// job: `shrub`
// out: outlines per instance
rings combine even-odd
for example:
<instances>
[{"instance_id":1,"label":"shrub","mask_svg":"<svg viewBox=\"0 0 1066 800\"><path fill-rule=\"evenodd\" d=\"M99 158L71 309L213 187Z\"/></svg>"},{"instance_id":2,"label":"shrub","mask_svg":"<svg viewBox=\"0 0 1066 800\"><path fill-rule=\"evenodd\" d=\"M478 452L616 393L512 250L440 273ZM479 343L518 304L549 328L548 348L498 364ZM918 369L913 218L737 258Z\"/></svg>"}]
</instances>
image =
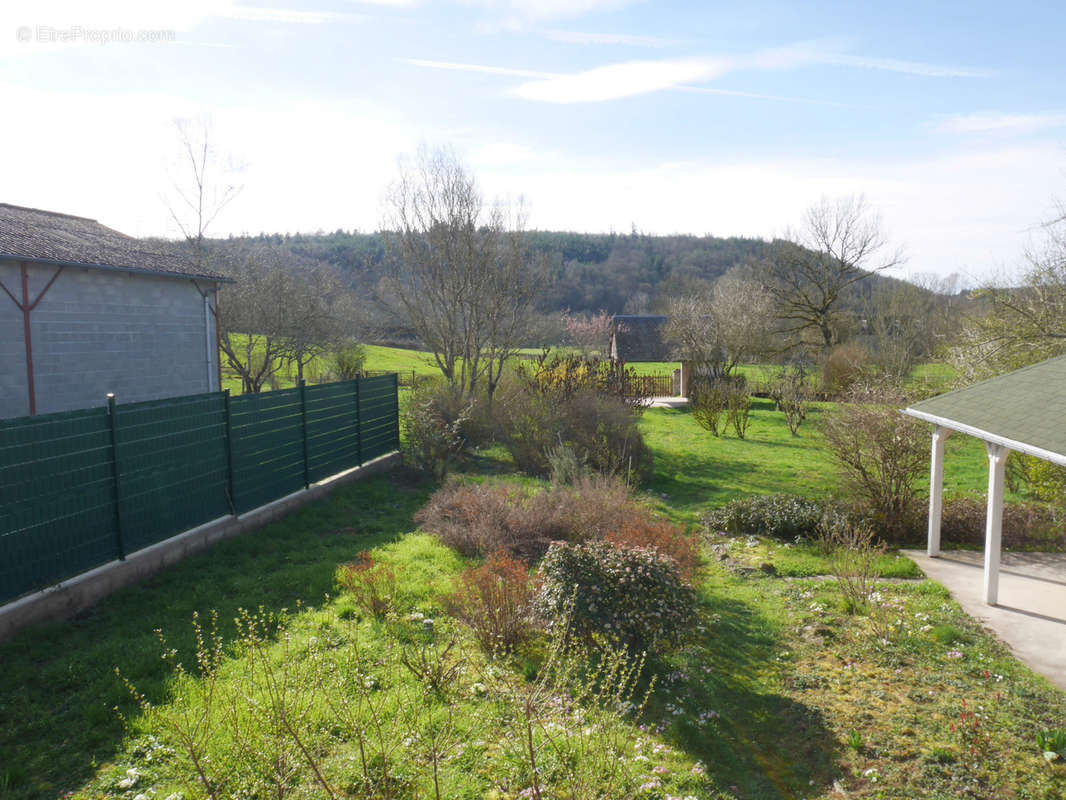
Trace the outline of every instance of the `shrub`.
<instances>
[{"instance_id":1,"label":"shrub","mask_svg":"<svg viewBox=\"0 0 1066 800\"><path fill-rule=\"evenodd\" d=\"M723 531L732 535L764 535L783 540L790 541L800 537L814 539L826 514L839 515L844 513L836 504L826 501L781 494L769 495L756 495L737 498L726 505L708 512L704 515L703 524L711 530Z\"/></svg>"},{"instance_id":2,"label":"shrub","mask_svg":"<svg viewBox=\"0 0 1066 800\"><path fill-rule=\"evenodd\" d=\"M637 424L637 416L632 407L617 398L593 393L583 393L575 396L562 408L557 411L563 418L562 441L568 443L579 453L585 456L590 467L601 475L619 478L632 485L639 485L651 477L653 466L652 452L646 444Z\"/></svg>"},{"instance_id":3,"label":"shrub","mask_svg":"<svg viewBox=\"0 0 1066 800\"><path fill-rule=\"evenodd\" d=\"M732 427L739 438L744 439L748 425L751 403L746 381L743 377L719 377L703 375L697 375L693 380L689 390L689 406L693 417L698 424L717 437ZM724 413L726 418L723 426L721 418Z\"/></svg>"},{"instance_id":4,"label":"shrub","mask_svg":"<svg viewBox=\"0 0 1066 800\"><path fill-rule=\"evenodd\" d=\"M580 479L575 486L561 486L537 492L516 485L451 483L437 491L414 517L421 527L464 555L470 557L487 557L499 550L518 558L533 562L542 556L553 540L577 541L605 538L609 532L620 529L630 518L651 516L649 512L635 503L624 486L617 481L595 477Z\"/></svg>"},{"instance_id":5,"label":"shrub","mask_svg":"<svg viewBox=\"0 0 1066 800\"><path fill-rule=\"evenodd\" d=\"M829 553L831 558L831 569L850 611L859 611L866 608L870 599L877 574L877 561L885 552L885 545L875 543L876 538L872 529L866 522L826 516L819 526L819 538L823 550Z\"/></svg>"},{"instance_id":6,"label":"shrub","mask_svg":"<svg viewBox=\"0 0 1066 800\"><path fill-rule=\"evenodd\" d=\"M393 567L385 563L375 562L368 552L364 551L359 553L355 561L343 565L337 569L336 580L342 589L352 594L357 604L367 612L378 618L383 618L394 608L398 593L397 577Z\"/></svg>"},{"instance_id":7,"label":"shrub","mask_svg":"<svg viewBox=\"0 0 1066 800\"><path fill-rule=\"evenodd\" d=\"M455 388L441 382L425 381L413 388L402 422L404 434L403 441L403 452L406 460L412 465L430 472L440 482L461 458L467 446L467 441L462 430L472 411L472 403L464 404Z\"/></svg>"},{"instance_id":8,"label":"shrub","mask_svg":"<svg viewBox=\"0 0 1066 800\"><path fill-rule=\"evenodd\" d=\"M328 357L328 368L337 380L352 380L359 378L362 374L366 359L366 351L363 345L353 340L349 340L340 344Z\"/></svg>"},{"instance_id":9,"label":"shrub","mask_svg":"<svg viewBox=\"0 0 1066 800\"><path fill-rule=\"evenodd\" d=\"M1041 501L1062 505L1066 498L1066 468L1038 458L1014 451L1008 455L1007 470L1009 488L1013 491L1025 490L1028 496Z\"/></svg>"},{"instance_id":10,"label":"shrub","mask_svg":"<svg viewBox=\"0 0 1066 800\"><path fill-rule=\"evenodd\" d=\"M631 649L637 650L677 643L694 622L696 598L691 586L685 582L674 559L651 547L628 547L601 541L592 541L580 544L553 542L539 569L543 583L537 599L537 608L542 615L553 621L566 620L575 634L591 639L601 634Z\"/></svg>"},{"instance_id":11,"label":"shrub","mask_svg":"<svg viewBox=\"0 0 1066 800\"><path fill-rule=\"evenodd\" d=\"M534 630L533 603L536 592L536 580L530 575L528 563L513 558L502 551L491 555L483 565L467 570L460 576L458 588L445 599L445 606L450 614L470 626L481 647L489 653L508 653L527 641Z\"/></svg>"},{"instance_id":12,"label":"shrub","mask_svg":"<svg viewBox=\"0 0 1066 800\"><path fill-rule=\"evenodd\" d=\"M794 436L798 436L798 429L806 417L808 410L807 399L809 394L806 383L806 376L802 367L795 366L787 369L783 368L776 378L771 383L769 389L769 396L775 402L776 408L784 414L790 433Z\"/></svg>"},{"instance_id":13,"label":"shrub","mask_svg":"<svg viewBox=\"0 0 1066 800\"><path fill-rule=\"evenodd\" d=\"M727 395L727 425L731 425L738 438L744 439L750 420L751 398L747 390L746 382L741 381L732 384Z\"/></svg>"},{"instance_id":14,"label":"shrub","mask_svg":"<svg viewBox=\"0 0 1066 800\"><path fill-rule=\"evenodd\" d=\"M1004 504L1002 524L1002 543L1005 548L1030 549L1061 549L1063 531L1066 523L1060 507L1028 502L1009 502ZM983 496L963 496L945 500L942 511L941 532L942 542L963 545L984 545L987 503Z\"/></svg>"},{"instance_id":15,"label":"shrub","mask_svg":"<svg viewBox=\"0 0 1066 800\"><path fill-rule=\"evenodd\" d=\"M675 560L683 580L691 581L701 562L697 538L665 520L653 519L643 516L634 516L625 520L622 525L607 534L606 540L619 546L651 548Z\"/></svg>"},{"instance_id":16,"label":"shrub","mask_svg":"<svg viewBox=\"0 0 1066 800\"><path fill-rule=\"evenodd\" d=\"M562 445L571 448L579 459L584 459L590 470L606 476L617 476L636 485L651 476L652 454L638 429L636 412L620 398L581 388L570 394L564 392L536 391L528 386L507 398L500 412L500 437L519 469L533 475L546 476L550 473L549 451Z\"/></svg>"},{"instance_id":17,"label":"shrub","mask_svg":"<svg viewBox=\"0 0 1066 800\"><path fill-rule=\"evenodd\" d=\"M866 372L870 361L869 353L860 344L853 342L838 345L831 350L823 365L822 376L823 390L832 395L836 395L847 392Z\"/></svg>"},{"instance_id":18,"label":"shrub","mask_svg":"<svg viewBox=\"0 0 1066 800\"><path fill-rule=\"evenodd\" d=\"M591 474L589 469L587 456L579 455L571 445L561 444L556 447L548 449L545 454L549 469L549 481L554 486L572 485Z\"/></svg>"},{"instance_id":19,"label":"shrub","mask_svg":"<svg viewBox=\"0 0 1066 800\"><path fill-rule=\"evenodd\" d=\"M899 541L915 531L920 513L918 498L918 482L927 469L928 455L928 435L921 422L899 413L899 406L905 401L899 397L882 395L872 401L843 403L824 417L822 428L829 448L841 467L842 489L851 496L884 536Z\"/></svg>"},{"instance_id":20,"label":"shrub","mask_svg":"<svg viewBox=\"0 0 1066 800\"><path fill-rule=\"evenodd\" d=\"M694 378L689 390L689 406L693 419L702 427L712 433L716 437L720 435L720 421L727 405L727 392L722 382L699 378Z\"/></svg>"},{"instance_id":21,"label":"shrub","mask_svg":"<svg viewBox=\"0 0 1066 800\"><path fill-rule=\"evenodd\" d=\"M620 400L638 414L644 410L646 397L643 393L644 383L632 367L624 368L613 362L605 361L593 356L572 354L562 355L545 351L531 363L520 364L517 369L518 377L533 391L553 397L557 401L565 401L579 394L592 393Z\"/></svg>"}]
</instances>

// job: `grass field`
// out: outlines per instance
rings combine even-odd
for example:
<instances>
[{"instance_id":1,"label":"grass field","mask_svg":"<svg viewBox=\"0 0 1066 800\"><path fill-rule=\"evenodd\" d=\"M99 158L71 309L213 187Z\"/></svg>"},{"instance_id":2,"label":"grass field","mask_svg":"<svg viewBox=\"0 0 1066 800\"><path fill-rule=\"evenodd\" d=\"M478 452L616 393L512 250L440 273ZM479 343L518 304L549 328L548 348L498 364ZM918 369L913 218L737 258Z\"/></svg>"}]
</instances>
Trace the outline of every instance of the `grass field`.
<instances>
[{"instance_id":1,"label":"grass field","mask_svg":"<svg viewBox=\"0 0 1066 800\"><path fill-rule=\"evenodd\" d=\"M698 798L1058 797L1064 786L1061 773L1045 767L1033 739L1037 730L1060 724L1064 696L1013 660L1007 651L961 612L938 585L923 581L885 583L880 595L903 624L889 643L874 640L868 618L844 613L835 583L817 578L825 570L817 559L779 541L711 539L707 545L732 557L708 562L700 587L700 626L680 653L653 660L660 679L643 720L646 730L627 733L638 746L631 764L654 787L632 797L665 798L671 791ZM383 629L371 620L358 621L349 598L334 596L333 568L367 548L402 571L405 589L401 608L440 617L439 595L464 563L430 537L414 533L413 515L431 489L398 473L351 486L251 536L222 543L140 586L121 591L79 619L30 630L0 648L5 680L0 690L0 791L9 798L132 798L136 795L196 797L151 716L142 716L114 672L116 667L163 709L186 700L187 687L168 678L154 630L165 630L169 646L191 658L191 614L217 610L223 635L231 637L237 608L296 609L285 648L303 647L311 638L357 636L371 655L384 648ZM458 721L466 754L444 763L446 797L517 799L517 790L500 790L491 779L511 769L507 721L489 698L464 702ZM980 708L989 740L971 755L967 740L950 727L964 708ZM880 567L885 577L914 577L910 562L891 556ZM429 787L413 777L407 798L425 797ZM304 776L292 796L318 796ZM768 562L778 568L773 576L755 567ZM136 769L134 786L121 784Z\"/></svg>"},{"instance_id":2,"label":"grass field","mask_svg":"<svg viewBox=\"0 0 1066 800\"><path fill-rule=\"evenodd\" d=\"M662 510L680 519L691 520L709 504L719 505L739 495L785 493L821 496L837 485L838 471L819 430L818 419L834 405L830 403L814 403L797 436L793 437L771 401L756 399L752 402L751 421L744 441L727 434L717 439L698 425L687 410L653 409L644 412L640 425L647 439L655 444L656 470L648 489L661 498ZM946 495L982 492L987 488L987 460L981 442L968 436L951 437L946 446L944 485Z\"/></svg>"},{"instance_id":3,"label":"grass field","mask_svg":"<svg viewBox=\"0 0 1066 800\"><path fill-rule=\"evenodd\" d=\"M636 747L629 765L649 788L632 797L756 798L1061 797L1066 785L1061 767L1046 767L1033 741L1037 731L1063 724L1064 696L1017 662L957 606L938 585L922 580L912 562L891 553L878 562L880 616L848 614L825 557L813 547L759 538L732 539L706 534L707 563L699 583L699 625L682 651L651 660L660 679L639 729L618 720L611 729ZM140 585L120 591L80 618L28 630L0 647L0 719L0 797L24 800L68 795L83 798L200 797L181 771L155 716L196 697L195 686L169 677L154 630L188 660L194 646L191 617L217 611L223 636L232 637L238 608L293 611L287 641L270 647L303 648L324 637L340 647L354 635L371 658L384 658L391 630L362 616L334 584L335 567L367 549L402 572L401 608L445 621L439 598L467 562L417 530L412 518L433 487L403 472L354 484L256 533L217 545ZM699 428L685 411L649 410L640 423L657 460L646 501L683 524L692 524L704 510L740 494L779 491L821 494L836 478L813 421L827 408L820 404L795 439L768 403L756 403L747 440L716 438ZM518 800L518 787L499 784L499 776L516 772L512 724L505 708L480 691L461 702L455 724L465 746L443 766L447 797ZM949 441L947 483L957 491L983 488L985 466L980 444L957 436ZM411 754L406 799L430 796L423 762ZM497 448L474 461L478 476L507 474L511 468ZM115 672L116 668L162 710L143 716ZM339 775L354 756L340 731L326 762ZM980 736L965 736L955 721L976 709ZM305 773L292 786L294 798L318 796ZM519 684L528 662L501 666ZM456 630L466 652L475 651L465 632Z\"/></svg>"}]
</instances>

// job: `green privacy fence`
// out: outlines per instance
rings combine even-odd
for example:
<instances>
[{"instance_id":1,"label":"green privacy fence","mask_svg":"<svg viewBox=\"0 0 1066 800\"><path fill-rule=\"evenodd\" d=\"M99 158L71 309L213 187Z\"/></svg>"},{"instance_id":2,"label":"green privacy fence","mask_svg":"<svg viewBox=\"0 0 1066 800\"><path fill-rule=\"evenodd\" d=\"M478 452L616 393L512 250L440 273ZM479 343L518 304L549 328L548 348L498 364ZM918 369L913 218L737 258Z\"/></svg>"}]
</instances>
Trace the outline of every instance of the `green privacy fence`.
<instances>
[{"instance_id":1,"label":"green privacy fence","mask_svg":"<svg viewBox=\"0 0 1066 800\"><path fill-rule=\"evenodd\" d=\"M384 376L235 397L225 393L206 394L97 408L0 421L0 603L60 581L220 517L243 513L399 448L397 375Z\"/></svg>"}]
</instances>

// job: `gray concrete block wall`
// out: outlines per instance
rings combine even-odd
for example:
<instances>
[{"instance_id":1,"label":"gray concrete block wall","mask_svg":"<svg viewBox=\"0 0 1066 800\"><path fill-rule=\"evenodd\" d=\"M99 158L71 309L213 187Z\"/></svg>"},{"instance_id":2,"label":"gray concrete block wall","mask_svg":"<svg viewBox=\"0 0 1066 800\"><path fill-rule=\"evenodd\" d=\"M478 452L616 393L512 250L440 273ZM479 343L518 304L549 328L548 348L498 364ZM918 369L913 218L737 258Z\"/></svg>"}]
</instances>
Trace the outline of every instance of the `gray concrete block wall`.
<instances>
[{"instance_id":1,"label":"gray concrete block wall","mask_svg":"<svg viewBox=\"0 0 1066 800\"><path fill-rule=\"evenodd\" d=\"M217 390L217 354L213 314L205 314L204 299L191 279L84 268L66 267L30 316L38 414L103 405L107 392L114 392L119 402L132 402ZM0 291L0 418L29 414L22 311ZM17 262L0 261L0 282L21 300L20 268ZM31 302L54 274L55 267L28 265ZM200 287L208 291L214 286L201 280Z\"/></svg>"}]
</instances>

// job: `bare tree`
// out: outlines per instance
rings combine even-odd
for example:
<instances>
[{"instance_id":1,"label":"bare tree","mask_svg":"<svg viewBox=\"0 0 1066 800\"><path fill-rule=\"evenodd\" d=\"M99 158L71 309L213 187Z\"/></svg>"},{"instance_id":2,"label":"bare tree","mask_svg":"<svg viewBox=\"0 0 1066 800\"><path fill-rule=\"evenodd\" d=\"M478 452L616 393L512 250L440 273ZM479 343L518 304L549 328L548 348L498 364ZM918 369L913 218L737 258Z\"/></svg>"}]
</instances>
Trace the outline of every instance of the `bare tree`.
<instances>
[{"instance_id":1,"label":"bare tree","mask_svg":"<svg viewBox=\"0 0 1066 800\"><path fill-rule=\"evenodd\" d=\"M668 304L668 317L664 337L679 360L694 362L699 370L714 378L726 377L741 363L766 353L770 347L774 315L773 297L761 285L745 278L737 271L731 271L712 284L692 284L683 295L673 298Z\"/></svg>"},{"instance_id":2,"label":"bare tree","mask_svg":"<svg viewBox=\"0 0 1066 800\"><path fill-rule=\"evenodd\" d=\"M1066 215L1043 225L1043 238L1026 251L1027 266L1019 282L1007 287L988 284L971 295L981 305L964 326L958 342L952 351L952 360L959 372L961 381L967 383L1066 353Z\"/></svg>"},{"instance_id":3,"label":"bare tree","mask_svg":"<svg viewBox=\"0 0 1066 800\"><path fill-rule=\"evenodd\" d=\"M808 332L818 334L826 351L837 342L834 314L842 293L846 288L871 274L900 264L903 260L901 251L885 254L887 242L879 216L870 209L862 196L849 196L833 200L825 198L807 210L801 230L775 242L768 264L768 287L777 302L781 333L799 340Z\"/></svg>"},{"instance_id":4,"label":"bare tree","mask_svg":"<svg viewBox=\"0 0 1066 800\"><path fill-rule=\"evenodd\" d=\"M287 296L277 299L283 310L282 344L285 362L297 369L295 379L298 383L304 380L306 367L313 361L324 355L338 344L346 334L352 334L345 321L351 317L348 307L353 303L353 298L334 268L323 264L306 263L296 264L290 261L287 266L290 273L290 283Z\"/></svg>"},{"instance_id":5,"label":"bare tree","mask_svg":"<svg viewBox=\"0 0 1066 800\"><path fill-rule=\"evenodd\" d=\"M172 181L172 191L164 199L170 214L182 235L192 248L196 264L203 266L206 258L205 238L209 228L218 216L237 196L243 187L234 181L241 168L229 157L218 152L213 143L212 127L208 119L179 119L174 122L180 144L179 166L182 175Z\"/></svg>"},{"instance_id":6,"label":"bare tree","mask_svg":"<svg viewBox=\"0 0 1066 800\"><path fill-rule=\"evenodd\" d=\"M206 251L214 268L234 281L227 288L227 302L221 306L219 315L220 347L227 366L242 380L242 392L258 392L273 382L279 370L286 364L296 368L296 382L303 380L309 363L335 346L350 330L346 306L352 302L351 294L332 267L295 258L283 249L239 240L225 245L207 243Z\"/></svg>"},{"instance_id":7,"label":"bare tree","mask_svg":"<svg viewBox=\"0 0 1066 800\"><path fill-rule=\"evenodd\" d=\"M450 149L429 150L422 148L413 162L405 163L388 196L387 243L394 270L385 282L391 306L432 354L446 379L463 393L473 394L483 383L490 397L502 375L505 361L517 352L531 315L538 282L524 236L522 213L499 205L486 205L474 178Z\"/></svg>"},{"instance_id":8,"label":"bare tree","mask_svg":"<svg viewBox=\"0 0 1066 800\"><path fill-rule=\"evenodd\" d=\"M219 305L217 318L221 351L227 367L241 380L242 393L258 393L274 376L288 352L286 308L293 287L290 273L282 266L283 255L271 248L240 243L235 248L213 255L212 264L234 282L226 287L226 303Z\"/></svg>"}]
</instances>

